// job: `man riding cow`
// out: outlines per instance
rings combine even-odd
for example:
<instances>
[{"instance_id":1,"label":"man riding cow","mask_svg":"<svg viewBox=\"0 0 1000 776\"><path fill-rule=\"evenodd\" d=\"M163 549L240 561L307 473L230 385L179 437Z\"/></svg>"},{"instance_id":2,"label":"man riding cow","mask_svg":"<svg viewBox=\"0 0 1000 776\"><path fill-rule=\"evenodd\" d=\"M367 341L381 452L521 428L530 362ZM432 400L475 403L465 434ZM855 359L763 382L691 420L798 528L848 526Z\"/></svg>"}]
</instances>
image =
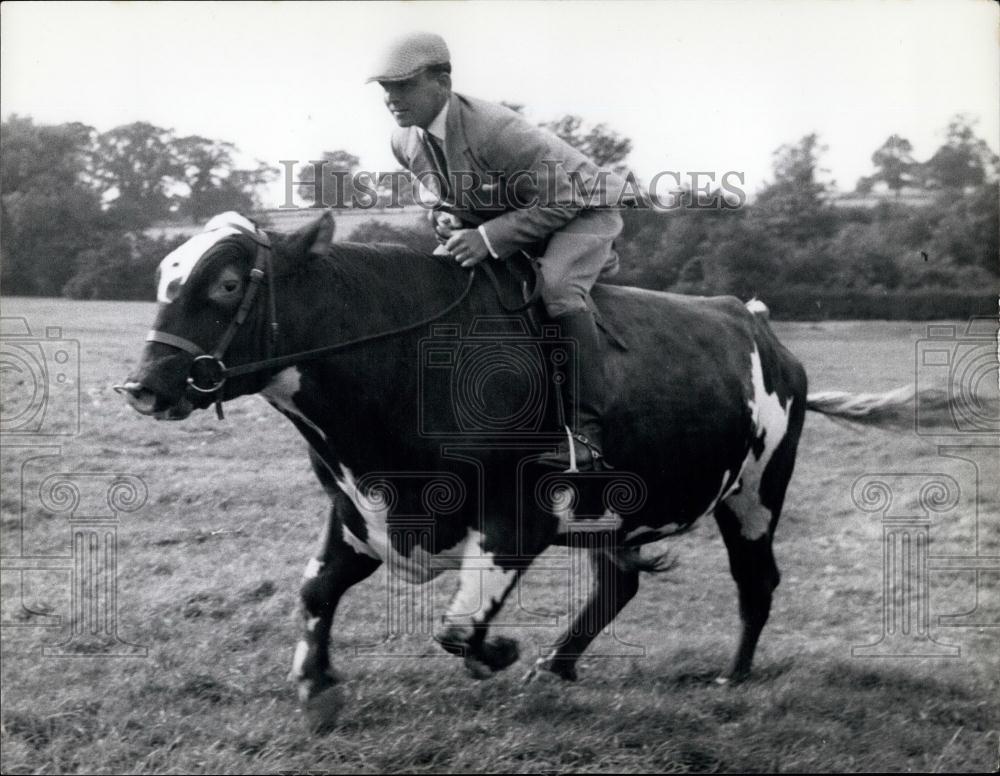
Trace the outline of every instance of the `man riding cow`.
<instances>
[{"instance_id":1,"label":"man riding cow","mask_svg":"<svg viewBox=\"0 0 1000 776\"><path fill-rule=\"evenodd\" d=\"M444 39L433 33L415 33L399 39L389 47L367 82L378 82L385 92L385 103L400 128L392 135L392 149L398 161L418 179L418 194L431 211L442 247L464 267L471 267L490 257L503 261L522 250L538 256L546 313L561 326L563 336L575 342L576 364L568 364L566 373L578 378L565 380L567 406L575 410L576 425L559 451L548 458L556 466L586 470L603 466L602 417L607 398L599 332L587 296L597 279L615 274L619 260L612 243L622 230L622 218L614 208L623 197L625 183L620 177L598 167L578 150L503 106L452 92L450 54Z\"/></svg>"}]
</instances>

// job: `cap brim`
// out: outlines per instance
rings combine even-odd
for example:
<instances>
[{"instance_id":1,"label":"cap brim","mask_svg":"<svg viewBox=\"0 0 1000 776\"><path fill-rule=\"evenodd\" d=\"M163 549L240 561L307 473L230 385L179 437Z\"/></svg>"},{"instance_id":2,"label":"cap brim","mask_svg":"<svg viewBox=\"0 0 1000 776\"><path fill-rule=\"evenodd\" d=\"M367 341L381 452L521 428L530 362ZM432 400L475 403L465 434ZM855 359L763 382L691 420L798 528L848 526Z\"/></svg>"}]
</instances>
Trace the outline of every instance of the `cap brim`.
<instances>
[{"instance_id":1,"label":"cap brim","mask_svg":"<svg viewBox=\"0 0 1000 776\"><path fill-rule=\"evenodd\" d=\"M414 71L403 74L388 74L373 76L366 79L365 83L380 82L388 82L388 83L404 81L409 79L423 71L427 67L421 67Z\"/></svg>"},{"instance_id":2,"label":"cap brim","mask_svg":"<svg viewBox=\"0 0 1000 776\"><path fill-rule=\"evenodd\" d=\"M423 71L438 64L446 64L445 61L440 63L430 63L422 65L414 70L399 74L383 74L370 77L365 80L365 84L376 82L385 82L389 83L403 81L407 80L417 75Z\"/></svg>"}]
</instances>

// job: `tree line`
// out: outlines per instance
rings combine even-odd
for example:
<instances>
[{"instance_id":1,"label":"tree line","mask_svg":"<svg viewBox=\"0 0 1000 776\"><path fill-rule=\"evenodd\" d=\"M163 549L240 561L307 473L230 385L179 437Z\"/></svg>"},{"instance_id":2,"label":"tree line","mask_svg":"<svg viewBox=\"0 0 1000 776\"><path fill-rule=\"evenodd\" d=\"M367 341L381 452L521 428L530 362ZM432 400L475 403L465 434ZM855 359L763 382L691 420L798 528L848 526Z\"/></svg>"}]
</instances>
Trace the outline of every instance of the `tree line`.
<instances>
[{"instance_id":1,"label":"tree line","mask_svg":"<svg viewBox=\"0 0 1000 776\"><path fill-rule=\"evenodd\" d=\"M1000 268L998 179L1000 163L967 117L956 116L947 127L943 144L923 163L915 159L908 139L894 134L871 154L872 173L857 182L855 203L846 202L824 181L823 156L827 149L815 132L774 151L772 179L746 205L736 208L717 207L722 192L679 188L676 206L668 210L640 207L623 211L626 227L618 245L623 270L613 282L684 293L754 295L779 301L777 313L796 318L826 304L828 314L861 317L928 317L972 314L969 299L986 299L996 288ZM28 117L10 116L2 125L0 166L2 282L3 293L125 299L150 298L154 267L180 240L151 239L145 232L154 221L170 218L200 221L225 210L252 211L260 207L259 189L279 173L261 162L240 168L238 150L232 143L196 136L178 137L168 130L139 121L101 134L83 124L37 125ZM627 174L631 141L605 125L588 125L581 117L569 115L542 125L605 166ZM433 236L423 225L404 230L373 219L350 235L356 240L402 242L418 247L434 247ZM345 150L323 152L329 173L357 171L360 159ZM883 315L890 297L903 308ZM350 201L350 192L341 192L338 201ZM298 192L308 200L312 186ZM335 178L343 186L349 175ZM880 189L889 196L872 197Z\"/></svg>"},{"instance_id":2,"label":"tree line","mask_svg":"<svg viewBox=\"0 0 1000 776\"><path fill-rule=\"evenodd\" d=\"M690 293L731 293L745 298L790 289L860 290L881 293L921 289L954 290L994 289L999 273L1000 200L998 196L998 158L960 116L949 124L944 144L923 165L909 159L903 167L898 152L910 145L895 134L871 155L874 172L860 181L856 193L865 194L880 182L893 192L889 197L845 203L822 179L822 156L826 149L815 133L774 151L773 178L747 206L736 210L680 208L668 213L633 212L628 218L631 233L625 236L622 282ZM919 196L916 203L905 201L897 195L906 187ZM685 192L690 201L702 195Z\"/></svg>"},{"instance_id":3,"label":"tree line","mask_svg":"<svg viewBox=\"0 0 1000 776\"><path fill-rule=\"evenodd\" d=\"M223 210L252 211L260 206L259 187L276 177L278 171L261 162L239 167L239 151L233 143L197 136L178 136L171 131L145 122L135 122L101 133L82 123L43 125L13 114L0 124L0 286L6 294L115 298L148 298L156 264L178 241L151 239L144 231L155 222L168 217L202 221Z\"/></svg>"}]
</instances>

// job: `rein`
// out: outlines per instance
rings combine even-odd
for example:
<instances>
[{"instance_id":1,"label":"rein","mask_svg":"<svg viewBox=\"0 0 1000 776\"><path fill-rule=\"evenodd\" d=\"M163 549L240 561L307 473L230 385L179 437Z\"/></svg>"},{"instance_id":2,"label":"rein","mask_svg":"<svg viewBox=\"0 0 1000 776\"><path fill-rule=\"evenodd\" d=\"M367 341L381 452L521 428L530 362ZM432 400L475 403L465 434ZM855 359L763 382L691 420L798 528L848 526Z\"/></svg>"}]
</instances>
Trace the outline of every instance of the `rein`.
<instances>
[{"instance_id":1,"label":"rein","mask_svg":"<svg viewBox=\"0 0 1000 776\"><path fill-rule=\"evenodd\" d=\"M228 368L223 371L223 377L241 376L259 371L287 366L301 361L314 359L320 356L350 348L359 345L402 334L427 325L447 315L468 297L475 279L475 266L469 273L465 288L459 296L440 311L419 321L389 330L359 337L354 339L288 355L272 358Z\"/></svg>"},{"instance_id":2,"label":"rein","mask_svg":"<svg viewBox=\"0 0 1000 776\"><path fill-rule=\"evenodd\" d=\"M412 331L439 320L460 305L470 294L475 280L477 266L470 269L467 282L460 295L441 310L418 321L389 330L359 337L347 341L282 356L270 356L276 345L278 330L272 268L272 247L267 234L258 229L253 232L234 226L242 233L252 239L257 247L254 266L250 273L249 284L233 320L212 352L208 353L190 340L166 332L151 330L146 338L146 342L156 342L180 349L194 356L186 383L196 392L213 395L216 413L220 420L224 418L221 391L227 379L267 370L274 370L300 362ZM222 359L241 325L245 322L257 298L261 284L267 279L269 324L265 359L227 368ZM508 307L503 301L499 282L492 268L485 264L481 265L496 294L502 308L509 313L523 312L537 301L541 293L541 283L537 265L533 263L537 281L531 295L521 306Z\"/></svg>"}]
</instances>

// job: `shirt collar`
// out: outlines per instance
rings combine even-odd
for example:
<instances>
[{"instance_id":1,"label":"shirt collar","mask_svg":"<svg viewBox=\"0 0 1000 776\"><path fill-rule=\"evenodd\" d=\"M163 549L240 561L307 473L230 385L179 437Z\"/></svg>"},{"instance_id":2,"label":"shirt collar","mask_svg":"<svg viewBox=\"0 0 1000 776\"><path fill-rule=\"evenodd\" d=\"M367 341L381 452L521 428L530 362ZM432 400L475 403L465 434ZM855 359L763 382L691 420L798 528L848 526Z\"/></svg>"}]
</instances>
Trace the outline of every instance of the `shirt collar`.
<instances>
[{"instance_id":1,"label":"shirt collar","mask_svg":"<svg viewBox=\"0 0 1000 776\"><path fill-rule=\"evenodd\" d=\"M446 125L447 113L450 100L445 102L441 110L426 129L421 130L422 134L427 132L434 136L443 146L446 138Z\"/></svg>"}]
</instances>

